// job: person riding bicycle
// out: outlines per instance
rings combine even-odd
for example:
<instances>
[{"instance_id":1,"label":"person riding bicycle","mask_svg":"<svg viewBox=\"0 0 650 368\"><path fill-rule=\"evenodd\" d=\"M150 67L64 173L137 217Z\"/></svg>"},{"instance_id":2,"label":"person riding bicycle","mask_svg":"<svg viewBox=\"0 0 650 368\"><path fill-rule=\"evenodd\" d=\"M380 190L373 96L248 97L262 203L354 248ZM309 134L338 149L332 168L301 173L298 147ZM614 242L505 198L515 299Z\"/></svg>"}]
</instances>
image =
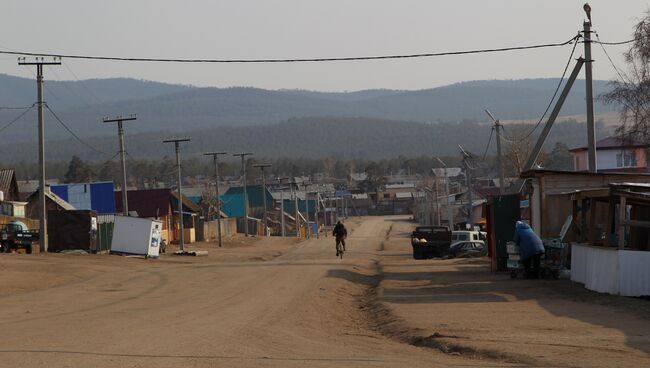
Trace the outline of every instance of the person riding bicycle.
<instances>
[{"instance_id":1,"label":"person riding bicycle","mask_svg":"<svg viewBox=\"0 0 650 368\"><path fill-rule=\"evenodd\" d=\"M335 236L336 240L336 256L339 256L339 244L343 245L342 246L342 250L345 251L345 239L347 236L347 230L341 221L338 221L333 230L332 235Z\"/></svg>"}]
</instances>

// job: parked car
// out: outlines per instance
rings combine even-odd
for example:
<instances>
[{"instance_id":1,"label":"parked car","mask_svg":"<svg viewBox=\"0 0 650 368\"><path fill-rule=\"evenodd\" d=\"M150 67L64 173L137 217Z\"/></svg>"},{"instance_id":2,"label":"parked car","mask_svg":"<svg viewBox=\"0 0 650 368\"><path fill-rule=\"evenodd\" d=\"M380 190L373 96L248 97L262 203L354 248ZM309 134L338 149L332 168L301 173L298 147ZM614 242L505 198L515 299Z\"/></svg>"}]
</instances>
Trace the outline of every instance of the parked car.
<instances>
[{"instance_id":1,"label":"parked car","mask_svg":"<svg viewBox=\"0 0 650 368\"><path fill-rule=\"evenodd\" d=\"M470 257L481 257L487 255L487 247L484 242L474 241L463 241L456 243L450 247L450 254L455 257L469 258Z\"/></svg>"},{"instance_id":2,"label":"parked car","mask_svg":"<svg viewBox=\"0 0 650 368\"><path fill-rule=\"evenodd\" d=\"M452 237L451 244L452 246L460 242L472 241L481 243L485 244L486 237L486 233L477 231L459 230L461 231L452 231Z\"/></svg>"},{"instance_id":3,"label":"parked car","mask_svg":"<svg viewBox=\"0 0 650 368\"><path fill-rule=\"evenodd\" d=\"M449 247L451 243L451 232L447 226L419 226L411 233L411 242L413 249L413 259L424 259L436 257L443 257L449 255Z\"/></svg>"}]
</instances>

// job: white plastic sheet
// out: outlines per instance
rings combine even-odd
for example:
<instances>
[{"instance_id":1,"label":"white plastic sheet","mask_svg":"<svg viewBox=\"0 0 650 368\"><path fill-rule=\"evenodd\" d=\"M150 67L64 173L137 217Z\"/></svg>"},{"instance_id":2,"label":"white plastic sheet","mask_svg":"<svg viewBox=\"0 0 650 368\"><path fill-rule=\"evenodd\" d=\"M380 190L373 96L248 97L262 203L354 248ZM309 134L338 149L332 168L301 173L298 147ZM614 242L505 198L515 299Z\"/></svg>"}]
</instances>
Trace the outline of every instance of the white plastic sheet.
<instances>
[{"instance_id":1,"label":"white plastic sheet","mask_svg":"<svg viewBox=\"0 0 650 368\"><path fill-rule=\"evenodd\" d=\"M585 284L586 288L597 292L629 296L635 296L650 295L650 252L636 251L618 251L620 250L577 245L573 245L571 261L571 280Z\"/></svg>"}]
</instances>

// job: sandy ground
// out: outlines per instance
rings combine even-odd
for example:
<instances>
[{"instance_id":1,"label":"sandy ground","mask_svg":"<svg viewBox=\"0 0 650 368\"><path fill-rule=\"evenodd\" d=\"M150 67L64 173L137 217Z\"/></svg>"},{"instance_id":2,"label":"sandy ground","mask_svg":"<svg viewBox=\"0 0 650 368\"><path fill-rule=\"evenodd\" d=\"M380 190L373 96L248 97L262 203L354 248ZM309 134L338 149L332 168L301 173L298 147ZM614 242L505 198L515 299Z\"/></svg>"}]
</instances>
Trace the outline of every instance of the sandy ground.
<instances>
[{"instance_id":1,"label":"sandy ground","mask_svg":"<svg viewBox=\"0 0 650 368\"><path fill-rule=\"evenodd\" d=\"M463 259L415 261L411 259L410 245L405 239L413 225L405 221L396 221L384 245L380 260L382 280L375 296L388 311L392 319L381 328L401 339L451 352L460 352L463 356L491 357L499 361L515 362L533 366L582 367L650 367L650 301L598 294L587 290L581 285L565 280L532 280L510 279L508 274L490 274L488 259Z\"/></svg>"},{"instance_id":2,"label":"sandy ground","mask_svg":"<svg viewBox=\"0 0 650 368\"><path fill-rule=\"evenodd\" d=\"M206 242L191 248L209 250L208 257L182 257L167 255L155 260L106 255L0 254L0 367L313 367L375 367L598 366L649 366L650 327L647 301L596 295L566 281L543 281L535 283L488 273L484 260L446 261L415 261L410 258L407 234L412 225L399 218L378 217L349 220L348 251L342 261L335 257L332 237L299 242L295 239L255 238L229 240L222 249Z\"/></svg>"}]
</instances>

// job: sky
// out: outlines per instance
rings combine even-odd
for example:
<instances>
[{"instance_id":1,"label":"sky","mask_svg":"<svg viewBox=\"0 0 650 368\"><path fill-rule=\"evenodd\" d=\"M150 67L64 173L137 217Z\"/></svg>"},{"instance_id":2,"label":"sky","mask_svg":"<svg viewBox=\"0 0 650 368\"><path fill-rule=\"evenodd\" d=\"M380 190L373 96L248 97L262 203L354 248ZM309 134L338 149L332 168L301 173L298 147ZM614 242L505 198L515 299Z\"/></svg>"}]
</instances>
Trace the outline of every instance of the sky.
<instances>
[{"instance_id":1,"label":"sky","mask_svg":"<svg viewBox=\"0 0 650 368\"><path fill-rule=\"evenodd\" d=\"M578 33L584 20L583 1L567 0L299 0L62 0L54 1L4 0L0 17L0 50L130 57L245 59L262 58L299 58L338 57L451 51L563 42ZM248 86L270 89L302 89L326 91L347 91L382 88L411 90L430 88L468 80L560 77L571 51L571 45L558 48L503 53L402 60L292 64L177 64L63 60L64 66L46 68L45 79L65 80L124 77L190 85L219 87ZM629 39L634 25L650 6L648 1L626 0L591 0L593 26L603 41L620 41ZM599 46L594 45L594 79L613 79L616 73ZM0 73L33 78L33 71L17 64L15 56L0 55ZM621 54L627 46L607 46L617 67L625 68ZM576 57L583 53L579 44Z\"/></svg>"}]
</instances>

